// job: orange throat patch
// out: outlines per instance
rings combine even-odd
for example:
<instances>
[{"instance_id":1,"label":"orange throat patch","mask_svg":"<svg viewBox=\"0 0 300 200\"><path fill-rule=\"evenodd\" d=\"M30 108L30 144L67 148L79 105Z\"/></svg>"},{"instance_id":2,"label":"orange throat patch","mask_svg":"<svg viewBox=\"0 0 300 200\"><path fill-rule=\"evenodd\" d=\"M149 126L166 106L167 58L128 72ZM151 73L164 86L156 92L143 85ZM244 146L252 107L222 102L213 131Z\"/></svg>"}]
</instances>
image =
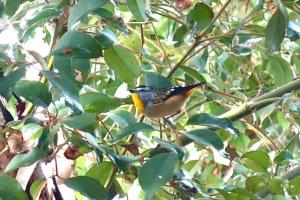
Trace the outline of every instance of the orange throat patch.
<instances>
[{"instance_id":1,"label":"orange throat patch","mask_svg":"<svg viewBox=\"0 0 300 200\"><path fill-rule=\"evenodd\" d=\"M131 93L131 96L135 106L140 113L144 113L144 104L142 100L140 98L136 93Z\"/></svg>"}]
</instances>

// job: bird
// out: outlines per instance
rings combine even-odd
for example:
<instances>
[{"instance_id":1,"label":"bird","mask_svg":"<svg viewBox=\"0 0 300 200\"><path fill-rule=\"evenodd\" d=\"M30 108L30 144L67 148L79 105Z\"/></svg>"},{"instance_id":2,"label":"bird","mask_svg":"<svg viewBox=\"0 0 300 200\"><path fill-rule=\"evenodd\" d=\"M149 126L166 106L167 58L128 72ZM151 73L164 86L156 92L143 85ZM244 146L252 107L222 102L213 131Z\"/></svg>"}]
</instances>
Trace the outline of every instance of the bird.
<instances>
[{"instance_id":1,"label":"bird","mask_svg":"<svg viewBox=\"0 0 300 200\"><path fill-rule=\"evenodd\" d=\"M196 83L184 86L177 86L173 87L163 88L156 89L150 86L142 85L128 91L132 94L131 95L132 99L135 106L138 111L139 112L150 118L160 118L171 117L181 112L181 109L196 87L202 86L205 82Z\"/></svg>"}]
</instances>

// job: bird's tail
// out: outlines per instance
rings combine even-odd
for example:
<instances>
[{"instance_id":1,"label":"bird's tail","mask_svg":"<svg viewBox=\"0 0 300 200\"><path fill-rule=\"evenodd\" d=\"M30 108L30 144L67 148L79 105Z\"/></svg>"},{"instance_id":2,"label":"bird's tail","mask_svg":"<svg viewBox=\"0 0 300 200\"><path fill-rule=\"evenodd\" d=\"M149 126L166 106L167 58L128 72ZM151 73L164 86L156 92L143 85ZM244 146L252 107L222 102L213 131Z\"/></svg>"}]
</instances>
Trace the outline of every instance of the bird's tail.
<instances>
[{"instance_id":1,"label":"bird's tail","mask_svg":"<svg viewBox=\"0 0 300 200\"><path fill-rule=\"evenodd\" d=\"M182 86L176 87L176 93L181 94L185 94L183 95L190 96L192 93L194 88L198 87L204 84L206 82L198 82L200 83L191 84L184 86Z\"/></svg>"},{"instance_id":2,"label":"bird's tail","mask_svg":"<svg viewBox=\"0 0 300 200\"><path fill-rule=\"evenodd\" d=\"M207 82L200 82L198 83L190 84L183 87L189 90L190 89L192 89L200 86L206 83Z\"/></svg>"},{"instance_id":3,"label":"bird's tail","mask_svg":"<svg viewBox=\"0 0 300 200\"><path fill-rule=\"evenodd\" d=\"M185 87L187 91L186 95L187 93L187 96L190 96L193 92L195 88L200 86L204 84L206 82L200 82L198 83L197 83L185 86Z\"/></svg>"}]
</instances>

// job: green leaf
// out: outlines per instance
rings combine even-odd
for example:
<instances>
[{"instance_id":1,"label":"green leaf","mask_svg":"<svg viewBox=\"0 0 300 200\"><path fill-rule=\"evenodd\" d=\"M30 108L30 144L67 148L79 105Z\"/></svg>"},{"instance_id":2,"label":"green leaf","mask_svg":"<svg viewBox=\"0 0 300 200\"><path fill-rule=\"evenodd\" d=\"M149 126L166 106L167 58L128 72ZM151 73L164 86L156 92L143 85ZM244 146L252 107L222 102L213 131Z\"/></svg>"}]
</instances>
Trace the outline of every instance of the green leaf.
<instances>
[{"instance_id":1,"label":"green leaf","mask_svg":"<svg viewBox=\"0 0 300 200\"><path fill-rule=\"evenodd\" d=\"M118 168L124 172L127 172L131 165L136 162L139 162L141 158L138 156L134 157L130 156L127 156L115 155L115 161Z\"/></svg>"},{"instance_id":2,"label":"green leaf","mask_svg":"<svg viewBox=\"0 0 300 200\"><path fill-rule=\"evenodd\" d=\"M64 124L75 129L79 129L80 130L89 132L89 131L93 130L93 126L96 122L95 116L94 114L86 113L82 113L82 114L71 117L64 120L63 121Z\"/></svg>"},{"instance_id":3,"label":"green leaf","mask_svg":"<svg viewBox=\"0 0 300 200\"><path fill-rule=\"evenodd\" d=\"M108 29L103 29L102 31L101 29L100 35L97 37L96 38L100 45L102 49L105 49L110 47L115 44L118 45L119 45L119 42L116 35L110 30Z\"/></svg>"},{"instance_id":4,"label":"green leaf","mask_svg":"<svg viewBox=\"0 0 300 200\"><path fill-rule=\"evenodd\" d=\"M127 36L128 34L127 26L126 25L123 20L115 15L114 13L107 9L103 8L99 8L95 10L94 10L92 14L99 15L102 19L106 23L112 27L123 33L123 34Z\"/></svg>"},{"instance_id":5,"label":"green leaf","mask_svg":"<svg viewBox=\"0 0 300 200\"><path fill-rule=\"evenodd\" d=\"M284 59L280 57L274 56L270 58L267 66L268 70L272 75L274 78L274 82L277 87L289 82L292 81L293 77L293 74L289 63Z\"/></svg>"},{"instance_id":6,"label":"green leaf","mask_svg":"<svg viewBox=\"0 0 300 200\"><path fill-rule=\"evenodd\" d=\"M214 16L214 14L212 10L209 6L204 3L200 2L198 2L193 9L189 12L188 17L188 19L194 23L195 23L196 27L198 31L201 31L209 25L212 20Z\"/></svg>"},{"instance_id":7,"label":"green leaf","mask_svg":"<svg viewBox=\"0 0 300 200\"><path fill-rule=\"evenodd\" d=\"M259 176L250 176L252 177L248 177L246 181L246 188L247 190L255 193L260 191L266 188L267 183L265 179L263 177Z\"/></svg>"},{"instance_id":8,"label":"green leaf","mask_svg":"<svg viewBox=\"0 0 300 200\"><path fill-rule=\"evenodd\" d=\"M21 4L22 0L7 0L5 6L4 13L9 16L11 16L17 11Z\"/></svg>"},{"instance_id":9,"label":"green leaf","mask_svg":"<svg viewBox=\"0 0 300 200\"><path fill-rule=\"evenodd\" d=\"M107 161L103 161L98 165L94 165L90 168L86 174L86 176L88 176L97 180L101 185L105 185L107 182L109 178L113 171L113 165L112 163Z\"/></svg>"},{"instance_id":10,"label":"green leaf","mask_svg":"<svg viewBox=\"0 0 300 200\"><path fill-rule=\"evenodd\" d=\"M40 82L36 81L30 81L24 80L17 82L17 83L14 89L14 91L18 96L22 96L23 97L27 100L38 106L46 107L51 103L52 97L51 93L49 92L48 87L44 84Z\"/></svg>"},{"instance_id":11,"label":"green leaf","mask_svg":"<svg viewBox=\"0 0 300 200\"><path fill-rule=\"evenodd\" d=\"M293 160L294 159L292 154L289 151L285 150L283 151L282 151L274 158L274 162L279 165L282 166L286 165L291 161L289 160Z\"/></svg>"},{"instance_id":12,"label":"green leaf","mask_svg":"<svg viewBox=\"0 0 300 200\"><path fill-rule=\"evenodd\" d=\"M27 166L31 165L37 161L47 156L47 153L37 148L35 148L26 153L19 154L13 157L13 159L9 162L7 166L6 165L5 173L12 171L21 167Z\"/></svg>"},{"instance_id":13,"label":"green leaf","mask_svg":"<svg viewBox=\"0 0 300 200\"><path fill-rule=\"evenodd\" d=\"M115 72L117 77L121 80L127 83L132 83L134 82L136 77L140 75L140 65L137 60L134 54L129 50L123 47L118 45L114 45L109 48L104 50L104 57L105 61L110 68Z\"/></svg>"},{"instance_id":14,"label":"green leaf","mask_svg":"<svg viewBox=\"0 0 300 200\"><path fill-rule=\"evenodd\" d=\"M242 163L248 168L256 171L260 171L267 172L267 170L270 164L270 159L267 153L263 151L257 150L258 151L253 151L245 153L241 158Z\"/></svg>"},{"instance_id":15,"label":"green leaf","mask_svg":"<svg viewBox=\"0 0 300 200\"><path fill-rule=\"evenodd\" d=\"M145 199L151 199L152 196L158 191L160 187L166 184L172 177L174 173L175 168L178 163L178 159L176 154L174 153L163 153L158 155L154 156L143 165L140 169L138 175L139 182L142 188L145 193Z\"/></svg>"},{"instance_id":16,"label":"green leaf","mask_svg":"<svg viewBox=\"0 0 300 200\"><path fill-rule=\"evenodd\" d=\"M149 18L146 16L145 1L143 0L126 0L127 5L132 14L137 21L142 22L147 20Z\"/></svg>"},{"instance_id":17,"label":"green leaf","mask_svg":"<svg viewBox=\"0 0 300 200\"><path fill-rule=\"evenodd\" d=\"M46 184L46 180L44 179L36 179L32 184L30 188L30 194L33 198L34 199L39 199L39 197L43 188L44 188Z\"/></svg>"},{"instance_id":18,"label":"green leaf","mask_svg":"<svg viewBox=\"0 0 300 200\"><path fill-rule=\"evenodd\" d=\"M286 118L284 113L282 112L277 112L276 117L280 126L285 130L289 129L290 125L290 121L287 119Z\"/></svg>"},{"instance_id":19,"label":"green leaf","mask_svg":"<svg viewBox=\"0 0 300 200\"><path fill-rule=\"evenodd\" d=\"M84 153L88 153L92 151L93 149L88 143L85 139L77 135L73 134L72 133L71 137L68 137L68 141L69 141L78 148L79 148L80 151Z\"/></svg>"},{"instance_id":20,"label":"green leaf","mask_svg":"<svg viewBox=\"0 0 300 200\"><path fill-rule=\"evenodd\" d=\"M0 19L2 17L4 9L4 5L2 0L0 0Z\"/></svg>"},{"instance_id":21,"label":"green leaf","mask_svg":"<svg viewBox=\"0 0 300 200\"><path fill-rule=\"evenodd\" d=\"M60 74L65 76L74 81L75 81L75 78L76 70L80 71L84 77L82 78L85 78L90 72L90 70L91 68L89 59L85 58L79 58L60 56L55 56L54 63L54 67L58 70Z\"/></svg>"},{"instance_id":22,"label":"green leaf","mask_svg":"<svg viewBox=\"0 0 300 200\"><path fill-rule=\"evenodd\" d=\"M266 46L273 51L281 50L280 49L281 43L283 40L285 36L286 30L288 24L288 20L287 16L285 12L286 12L279 8L278 7L275 13L274 13L270 19L266 28L266 39L265 37L266 42Z\"/></svg>"},{"instance_id":23,"label":"green leaf","mask_svg":"<svg viewBox=\"0 0 300 200\"><path fill-rule=\"evenodd\" d=\"M109 111L108 117L118 124L121 128L124 128L130 125L135 124L136 124L136 119L133 114L127 111L123 110L114 110L110 112Z\"/></svg>"},{"instance_id":24,"label":"green leaf","mask_svg":"<svg viewBox=\"0 0 300 200\"><path fill-rule=\"evenodd\" d=\"M68 30L73 29L77 22L82 19L85 15L99 8L109 1L107 0L80 0L73 8L68 19Z\"/></svg>"},{"instance_id":25,"label":"green leaf","mask_svg":"<svg viewBox=\"0 0 300 200\"><path fill-rule=\"evenodd\" d=\"M207 113L201 113L199 114L193 115L192 117L188 119L187 124L188 125L203 125L220 128L225 129L229 129L234 132L237 133L239 132L233 125L232 121L228 120L230 119L223 118L219 118L214 116Z\"/></svg>"},{"instance_id":26,"label":"green leaf","mask_svg":"<svg viewBox=\"0 0 300 200\"><path fill-rule=\"evenodd\" d=\"M153 131L154 129L153 127L147 124L143 123L134 123L136 124L131 124L121 130L119 134L116 136L115 141L116 142L130 135L132 135L138 132L146 132Z\"/></svg>"},{"instance_id":27,"label":"green leaf","mask_svg":"<svg viewBox=\"0 0 300 200\"><path fill-rule=\"evenodd\" d=\"M28 198L26 194L23 190L21 186L17 180L11 177L5 176L0 176L0 199L7 200L27 200Z\"/></svg>"},{"instance_id":28,"label":"green leaf","mask_svg":"<svg viewBox=\"0 0 300 200\"><path fill-rule=\"evenodd\" d=\"M121 104L120 100L116 98L111 97L103 93L91 92L90 92L80 95L80 101L83 107L86 112L98 114L100 113L109 111L120 106Z\"/></svg>"},{"instance_id":29,"label":"green leaf","mask_svg":"<svg viewBox=\"0 0 300 200\"><path fill-rule=\"evenodd\" d=\"M268 187L272 194L283 194L283 189L282 182L281 180L277 178L274 178L270 180L268 184Z\"/></svg>"},{"instance_id":30,"label":"green leaf","mask_svg":"<svg viewBox=\"0 0 300 200\"><path fill-rule=\"evenodd\" d=\"M299 195L300 193L300 176L298 176L289 181L289 186L288 190L289 194L294 195Z\"/></svg>"},{"instance_id":31,"label":"green leaf","mask_svg":"<svg viewBox=\"0 0 300 200\"><path fill-rule=\"evenodd\" d=\"M206 82L205 78L201 75L198 71L191 67L184 66L179 68L181 69L190 76L196 79L197 81L202 82Z\"/></svg>"},{"instance_id":32,"label":"green leaf","mask_svg":"<svg viewBox=\"0 0 300 200\"><path fill-rule=\"evenodd\" d=\"M150 86L157 89L162 88L167 88L172 87L172 82L171 84L170 80L163 76L157 73L151 72L147 72L145 73L146 85L149 86Z\"/></svg>"},{"instance_id":33,"label":"green leaf","mask_svg":"<svg viewBox=\"0 0 300 200\"><path fill-rule=\"evenodd\" d=\"M176 44L173 46L178 47L184 42L184 38L187 33L188 33L188 29L187 27L183 25L184 26L179 27L175 32L173 37L173 41L176 41Z\"/></svg>"},{"instance_id":34,"label":"green leaf","mask_svg":"<svg viewBox=\"0 0 300 200\"><path fill-rule=\"evenodd\" d=\"M295 65L296 66L296 70L299 75L300 71L300 54L295 52L293 52L291 59L291 65Z\"/></svg>"},{"instance_id":35,"label":"green leaf","mask_svg":"<svg viewBox=\"0 0 300 200\"><path fill-rule=\"evenodd\" d=\"M79 58L96 58L100 57L102 51L100 46L97 41L92 37L89 35L82 32L72 31L67 31L61 38L57 43L53 52L54 55L65 56L67 56Z\"/></svg>"},{"instance_id":36,"label":"green leaf","mask_svg":"<svg viewBox=\"0 0 300 200\"><path fill-rule=\"evenodd\" d=\"M108 194L104 187L95 179L87 176L76 176L78 177L73 177L65 180L64 183L66 186L74 190L79 192L86 197L91 199L100 200L104 200L108 199Z\"/></svg>"},{"instance_id":37,"label":"green leaf","mask_svg":"<svg viewBox=\"0 0 300 200\"><path fill-rule=\"evenodd\" d=\"M190 131L186 132L188 133L183 134L190 139L202 145L207 146L211 146L219 150L223 148L223 141L215 132L208 129L195 129Z\"/></svg>"},{"instance_id":38,"label":"green leaf","mask_svg":"<svg viewBox=\"0 0 300 200\"><path fill-rule=\"evenodd\" d=\"M22 39L23 37L23 39L31 35L32 31L38 26L43 23L47 22L51 19L59 15L60 13L58 9L52 7L48 7L36 13L31 19L27 21L27 25L26 29L23 33Z\"/></svg>"},{"instance_id":39,"label":"green leaf","mask_svg":"<svg viewBox=\"0 0 300 200\"><path fill-rule=\"evenodd\" d=\"M21 67L20 67L16 70L12 72L10 72L7 76L1 77L1 74L0 77L0 86L1 84L0 91L0 95L3 95L4 97L8 97L10 93L12 88L15 86L16 82L20 80L25 74L25 67L23 66Z\"/></svg>"},{"instance_id":40,"label":"green leaf","mask_svg":"<svg viewBox=\"0 0 300 200\"><path fill-rule=\"evenodd\" d=\"M43 75L50 81L50 83L62 93L68 104L70 104L72 109L76 112L83 112L83 109L81 103L80 105L79 96L79 91L78 89L72 80L68 79L66 76L62 76L59 74L55 73L51 71L44 71L46 70L42 71Z\"/></svg>"},{"instance_id":41,"label":"green leaf","mask_svg":"<svg viewBox=\"0 0 300 200\"><path fill-rule=\"evenodd\" d=\"M179 160L182 160L185 154L185 153L182 148L177 145L167 141L162 140L158 138L155 137L153 138L155 142L157 142L160 146L161 147L166 149L172 152L176 153L176 156L177 154Z\"/></svg>"},{"instance_id":42,"label":"green leaf","mask_svg":"<svg viewBox=\"0 0 300 200\"><path fill-rule=\"evenodd\" d=\"M40 138L41 134L42 136L43 131L43 127L37 124L33 123L27 123L29 124L25 124L21 129L22 133L22 135L26 137L30 136L30 139L36 139Z\"/></svg>"},{"instance_id":43,"label":"green leaf","mask_svg":"<svg viewBox=\"0 0 300 200\"><path fill-rule=\"evenodd\" d=\"M275 104L271 104L267 106L262 108L262 109L259 110L258 109L257 114L259 118L261 123L269 116L270 116L270 115L275 109Z\"/></svg>"},{"instance_id":44,"label":"green leaf","mask_svg":"<svg viewBox=\"0 0 300 200\"><path fill-rule=\"evenodd\" d=\"M192 58L191 59L189 63L191 65L195 67L197 67L195 68L199 70L196 72L200 73L200 72L202 73L206 71L206 67L205 69L207 63L208 57L208 50L206 47L205 49L201 55L196 55ZM195 77L194 77L194 78L198 79Z\"/></svg>"}]
</instances>

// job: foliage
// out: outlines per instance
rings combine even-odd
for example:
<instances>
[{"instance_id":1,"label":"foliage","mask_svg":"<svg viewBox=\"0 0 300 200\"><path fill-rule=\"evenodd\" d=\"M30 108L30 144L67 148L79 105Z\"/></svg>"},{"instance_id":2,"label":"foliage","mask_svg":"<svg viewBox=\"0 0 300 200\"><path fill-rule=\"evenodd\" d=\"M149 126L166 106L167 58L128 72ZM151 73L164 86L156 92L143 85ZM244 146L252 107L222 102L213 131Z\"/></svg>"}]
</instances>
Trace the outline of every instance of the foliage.
<instances>
[{"instance_id":1,"label":"foliage","mask_svg":"<svg viewBox=\"0 0 300 200\"><path fill-rule=\"evenodd\" d=\"M185 0L64 0L6 1L0 0L0 170L0 199L48 199L51 192L58 199L80 199L84 196L91 199L129 198L134 199L215 199L289 199L299 195L300 170L299 157L300 106L299 101L300 46L299 1L275 1ZM158 88L189 84L206 81L206 85L196 90L183 108L183 112L168 120L144 118L134 107L128 91L138 85L147 85Z\"/></svg>"}]
</instances>

